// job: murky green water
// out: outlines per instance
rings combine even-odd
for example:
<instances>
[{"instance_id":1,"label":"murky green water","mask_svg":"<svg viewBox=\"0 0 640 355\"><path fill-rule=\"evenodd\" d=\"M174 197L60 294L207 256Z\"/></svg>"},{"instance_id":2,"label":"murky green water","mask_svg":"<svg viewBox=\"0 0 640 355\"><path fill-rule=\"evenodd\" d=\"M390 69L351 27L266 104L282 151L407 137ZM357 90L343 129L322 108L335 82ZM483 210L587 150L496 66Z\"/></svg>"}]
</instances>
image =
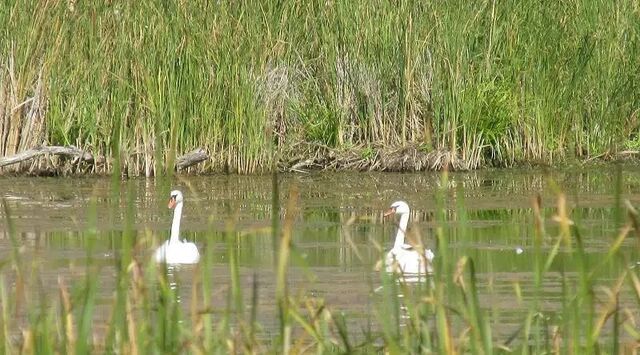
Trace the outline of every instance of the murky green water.
<instances>
[{"instance_id":1,"label":"murky green water","mask_svg":"<svg viewBox=\"0 0 640 355\"><path fill-rule=\"evenodd\" d=\"M434 235L436 226L437 192L441 188L445 220L442 224L454 260L464 255L472 257L479 272L481 303L490 313L495 338L507 337L523 321L529 306L533 281L533 217L530 200L539 192L542 196L548 234L555 236L557 227L551 220L555 204L554 182L566 192L574 220L582 232L589 263L595 263L601 259L617 233L614 167L577 169L544 173L539 170L490 171L449 174L448 183L442 188L440 174L342 173L280 176L281 202L285 205L289 186L296 184L301 192L293 239L295 250L289 277L292 294L311 294L324 298L331 309L344 311L354 331L370 325L371 308L375 306L373 291L381 283L373 268L380 255L375 243L387 250L392 246L395 226L392 220L383 220L382 213L394 200L405 199L413 209L410 226L421 235L423 242L437 251ZM267 335L276 330L274 259L275 253L271 232L272 176L226 176L180 177L171 183L140 179L121 182L117 186L110 178L0 178L0 195L5 199L18 235L23 258L35 264L44 293L56 294L60 276L69 283L84 276L88 245L92 245L90 255L101 268L98 274L101 304L96 315L106 321L114 292L115 267L125 225L130 224L140 242L137 252L141 259L151 263L152 243L158 244L168 237L172 214L166 207L169 190L179 188L186 194L181 236L197 243L202 253L213 253L213 304L223 310L229 285L228 250L224 232L228 222L233 221L243 287L248 301L254 274L259 282L258 319ZM543 308L551 312L560 306L562 293L560 281L563 259L561 254L547 276ZM640 170L624 166L621 177L621 197L640 204ZM6 215L0 211L0 259L7 261L11 252L11 243L6 232ZM172 272L181 282L181 290L187 303L194 267L182 267ZM609 286L619 273L619 268L602 269L597 282ZM620 265L638 260L634 239L624 241L628 257ZM95 205L97 234L91 238L87 231L95 224L89 223ZM631 299L624 295L621 304ZM515 296L519 287L522 298Z\"/></svg>"}]
</instances>

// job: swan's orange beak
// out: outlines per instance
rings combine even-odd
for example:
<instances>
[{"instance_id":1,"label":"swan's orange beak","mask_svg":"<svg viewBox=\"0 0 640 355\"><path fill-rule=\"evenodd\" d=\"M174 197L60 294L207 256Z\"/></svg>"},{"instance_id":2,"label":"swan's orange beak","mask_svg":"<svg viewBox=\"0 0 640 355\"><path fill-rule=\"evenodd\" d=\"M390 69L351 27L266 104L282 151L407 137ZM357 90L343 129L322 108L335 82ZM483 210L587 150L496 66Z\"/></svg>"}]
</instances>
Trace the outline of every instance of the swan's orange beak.
<instances>
[{"instance_id":1,"label":"swan's orange beak","mask_svg":"<svg viewBox=\"0 0 640 355\"><path fill-rule=\"evenodd\" d=\"M176 205L176 199L173 195L169 200L168 207L169 209L173 209Z\"/></svg>"},{"instance_id":2,"label":"swan's orange beak","mask_svg":"<svg viewBox=\"0 0 640 355\"><path fill-rule=\"evenodd\" d=\"M395 208L391 207L393 208L390 208L385 212L383 216L386 217L390 216L391 215L395 214Z\"/></svg>"}]
</instances>

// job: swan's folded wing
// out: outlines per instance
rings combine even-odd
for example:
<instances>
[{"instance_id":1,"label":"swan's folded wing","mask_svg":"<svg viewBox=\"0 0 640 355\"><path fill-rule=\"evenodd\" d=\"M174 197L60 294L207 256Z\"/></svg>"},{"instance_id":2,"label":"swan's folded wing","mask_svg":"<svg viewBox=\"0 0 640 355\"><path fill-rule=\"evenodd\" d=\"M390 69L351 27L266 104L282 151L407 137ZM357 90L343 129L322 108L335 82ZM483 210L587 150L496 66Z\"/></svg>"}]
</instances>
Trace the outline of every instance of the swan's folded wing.
<instances>
[{"instance_id":1,"label":"swan's folded wing","mask_svg":"<svg viewBox=\"0 0 640 355\"><path fill-rule=\"evenodd\" d=\"M414 247L411 245L407 244L403 244L401 248L405 250L414 250Z\"/></svg>"},{"instance_id":2,"label":"swan's folded wing","mask_svg":"<svg viewBox=\"0 0 640 355\"><path fill-rule=\"evenodd\" d=\"M434 252L430 249L426 249L425 252L425 256L428 261L432 261L433 260L435 256Z\"/></svg>"}]
</instances>

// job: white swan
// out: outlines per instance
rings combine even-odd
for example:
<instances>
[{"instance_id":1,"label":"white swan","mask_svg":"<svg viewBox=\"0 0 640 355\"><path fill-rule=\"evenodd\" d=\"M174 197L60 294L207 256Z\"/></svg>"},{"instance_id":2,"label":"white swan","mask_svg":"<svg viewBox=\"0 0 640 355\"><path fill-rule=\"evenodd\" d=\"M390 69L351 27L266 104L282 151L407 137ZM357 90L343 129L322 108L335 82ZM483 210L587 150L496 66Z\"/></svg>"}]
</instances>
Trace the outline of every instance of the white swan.
<instances>
[{"instance_id":1,"label":"white swan","mask_svg":"<svg viewBox=\"0 0 640 355\"><path fill-rule=\"evenodd\" d=\"M180 225L183 203L184 199L182 193L177 190L172 191L168 206L170 208L175 208L171 230L171 235L169 240L164 242L155 252L154 257L157 263L178 264L193 264L198 263L200 257L196 244L179 240L179 235Z\"/></svg>"},{"instance_id":2,"label":"white swan","mask_svg":"<svg viewBox=\"0 0 640 355\"><path fill-rule=\"evenodd\" d=\"M418 250L405 243L405 234L408 224L410 212L408 204L403 201L396 201L391 206L384 214L385 217L394 214L400 215L400 219L396 236L393 248L387 253L385 261L385 267L387 272L399 272L406 275L418 274L424 275L432 273L432 262L434 258L434 253L429 249L424 249L424 255L421 255Z\"/></svg>"}]
</instances>

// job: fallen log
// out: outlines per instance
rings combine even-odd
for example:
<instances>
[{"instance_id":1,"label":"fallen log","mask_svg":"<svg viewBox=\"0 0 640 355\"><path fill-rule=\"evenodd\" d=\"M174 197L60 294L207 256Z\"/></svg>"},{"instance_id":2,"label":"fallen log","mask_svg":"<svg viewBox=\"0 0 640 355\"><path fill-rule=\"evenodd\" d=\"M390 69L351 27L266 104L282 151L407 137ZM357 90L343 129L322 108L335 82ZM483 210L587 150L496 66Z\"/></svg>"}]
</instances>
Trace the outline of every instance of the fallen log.
<instances>
[{"instance_id":1,"label":"fallen log","mask_svg":"<svg viewBox=\"0 0 640 355\"><path fill-rule=\"evenodd\" d=\"M74 146L40 146L20 152L12 156L6 157L0 157L0 168L33 159L46 154L53 155L57 155L74 158L88 163L92 163L95 161L94 156L90 153ZM198 148L181 156L176 159L176 167L179 169L184 169L208 159L210 157L203 148Z\"/></svg>"},{"instance_id":2,"label":"fallen log","mask_svg":"<svg viewBox=\"0 0 640 355\"><path fill-rule=\"evenodd\" d=\"M23 151L12 156L6 157L0 157L0 167L2 167L18 163L38 157L45 154L66 156L76 158L89 163L95 162L92 154L74 146L40 146L27 150Z\"/></svg>"},{"instance_id":3,"label":"fallen log","mask_svg":"<svg viewBox=\"0 0 640 355\"><path fill-rule=\"evenodd\" d=\"M181 156L177 158L176 163L176 167L179 169L184 169L201 162L206 160L210 157L203 148L198 148Z\"/></svg>"}]
</instances>

